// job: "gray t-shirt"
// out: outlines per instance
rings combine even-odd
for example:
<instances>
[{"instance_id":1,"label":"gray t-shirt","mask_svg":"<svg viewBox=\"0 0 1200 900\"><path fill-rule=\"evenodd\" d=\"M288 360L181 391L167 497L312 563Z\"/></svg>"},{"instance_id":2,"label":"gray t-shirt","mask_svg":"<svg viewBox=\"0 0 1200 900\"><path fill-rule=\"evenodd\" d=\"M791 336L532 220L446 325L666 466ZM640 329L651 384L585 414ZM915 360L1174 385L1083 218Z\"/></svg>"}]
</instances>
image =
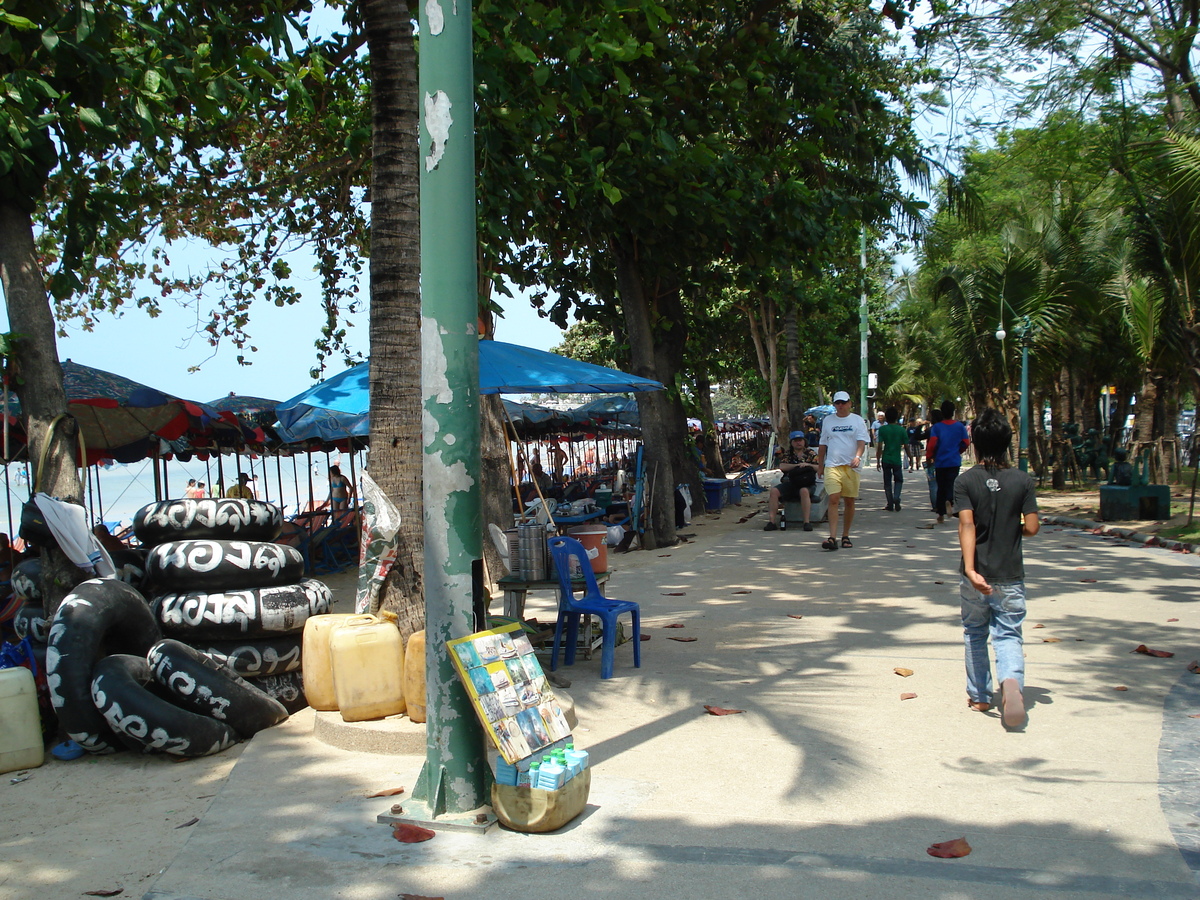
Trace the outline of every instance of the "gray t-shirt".
<instances>
[{"instance_id":1,"label":"gray t-shirt","mask_svg":"<svg viewBox=\"0 0 1200 900\"><path fill-rule=\"evenodd\" d=\"M1033 479L1028 474L1012 468L995 469L977 465L959 476L955 484L954 506L956 510L973 510L976 531L975 568L989 583L1023 582L1022 529L1024 515L1038 510Z\"/></svg>"}]
</instances>

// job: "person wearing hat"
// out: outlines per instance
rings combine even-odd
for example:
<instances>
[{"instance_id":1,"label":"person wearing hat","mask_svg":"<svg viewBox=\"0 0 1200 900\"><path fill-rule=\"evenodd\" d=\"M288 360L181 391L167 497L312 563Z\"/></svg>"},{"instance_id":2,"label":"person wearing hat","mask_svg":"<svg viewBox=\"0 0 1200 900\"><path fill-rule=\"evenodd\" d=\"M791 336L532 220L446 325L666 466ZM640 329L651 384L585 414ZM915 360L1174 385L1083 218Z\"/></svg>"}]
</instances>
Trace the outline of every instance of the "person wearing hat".
<instances>
[{"instance_id":1,"label":"person wearing hat","mask_svg":"<svg viewBox=\"0 0 1200 900\"><path fill-rule=\"evenodd\" d=\"M828 516L830 535L821 545L825 551L838 550L837 532L839 520L839 501L844 502L845 508L841 541L841 548L852 548L850 534L860 482L859 472L863 455L869 439L868 427L862 417L851 412L849 393L840 390L833 395L835 413L823 419L818 458L817 478L823 478L829 499Z\"/></svg>"},{"instance_id":2,"label":"person wearing hat","mask_svg":"<svg viewBox=\"0 0 1200 900\"><path fill-rule=\"evenodd\" d=\"M235 499L255 499L254 490L249 485L250 479L250 475L246 473L239 473L238 478L238 484L229 488L226 493L226 498Z\"/></svg>"},{"instance_id":3,"label":"person wearing hat","mask_svg":"<svg viewBox=\"0 0 1200 900\"><path fill-rule=\"evenodd\" d=\"M779 460L778 467L784 474L779 484L771 487L769 494L769 519L763 530L768 531L779 530L776 521L781 501L786 502L800 500L802 505L804 531L811 531L810 515L811 507L811 490L816 481L817 456L815 452L809 448L803 431L792 431L789 436L791 449Z\"/></svg>"}]
</instances>

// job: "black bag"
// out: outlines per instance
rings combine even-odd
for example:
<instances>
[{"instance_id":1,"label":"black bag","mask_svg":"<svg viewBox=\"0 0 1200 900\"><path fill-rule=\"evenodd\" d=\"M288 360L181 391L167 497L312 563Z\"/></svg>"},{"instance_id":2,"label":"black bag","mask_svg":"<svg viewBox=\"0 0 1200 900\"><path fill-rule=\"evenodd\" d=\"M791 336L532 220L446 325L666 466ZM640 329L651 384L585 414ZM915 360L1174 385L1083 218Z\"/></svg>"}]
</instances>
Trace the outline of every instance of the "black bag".
<instances>
[{"instance_id":1,"label":"black bag","mask_svg":"<svg viewBox=\"0 0 1200 900\"><path fill-rule=\"evenodd\" d=\"M801 488L814 486L816 482L816 470L810 466L804 465L792 469L787 475L788 482L792 485Z\"/></svg>"}]
</instances>

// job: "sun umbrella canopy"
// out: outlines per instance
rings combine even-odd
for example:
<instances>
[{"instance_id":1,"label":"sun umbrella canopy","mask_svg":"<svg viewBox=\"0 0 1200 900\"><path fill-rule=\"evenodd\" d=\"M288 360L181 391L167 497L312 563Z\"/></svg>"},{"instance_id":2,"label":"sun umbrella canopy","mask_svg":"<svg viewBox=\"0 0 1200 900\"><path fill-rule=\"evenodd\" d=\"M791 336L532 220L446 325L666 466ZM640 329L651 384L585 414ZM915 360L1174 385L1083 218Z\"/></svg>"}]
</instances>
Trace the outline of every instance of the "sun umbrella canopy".
<instances>
[{"instance_id":1,"label":"sun umbrella canopy","mask_svg":"<svg viewBox=\"0 0 1200 900\"><path fill-rule=\"evenodd\" d=\"M571 416L578 423L590 422L601 425L640 425L640 415L636 399L619 396L598 397L597 399L571 410Z\"/></svg>"},{"instance_id":2,"label":"sun umbrella canopy","mask_svg":"<svg viewBox=\"0 0 1200 900\"><path fill-rule=\"evenodd\" d=\"M480 393L525 393L546 392L585 393L660 390L664 387L658 382L603 367L581 362L547 352L491 340L479 341ZM279 426L276 430L285 441L296 441L311 437L335 438L367 431L347 431L351 427L367 428L367 421L350 423L343 417L326 417L321 425L313 424L318 433L306 433L296 429L313 408L365 417L369 410L369 362L360 364L309 389L277 407ZM337 435L320 432L321 427L338 429Z\"/></svg>"}]
</instances>

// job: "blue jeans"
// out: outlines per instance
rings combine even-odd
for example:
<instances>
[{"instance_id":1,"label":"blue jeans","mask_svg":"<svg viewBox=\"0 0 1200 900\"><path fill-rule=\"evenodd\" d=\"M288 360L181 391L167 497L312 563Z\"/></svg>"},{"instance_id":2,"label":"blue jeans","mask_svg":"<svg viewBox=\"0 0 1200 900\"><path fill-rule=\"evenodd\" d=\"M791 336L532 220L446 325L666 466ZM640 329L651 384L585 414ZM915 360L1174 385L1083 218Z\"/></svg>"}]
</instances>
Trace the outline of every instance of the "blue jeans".
<instances>
[{"instance_id":1,"label":"blue jeans","mask_svg":"<svg viewBox=\"0 0 1200 900\"><path fill-rule=\"evenodd\" d=\"M888 506L899 506L901 490L904 479L903 475L904 469L901 464L882 463L883 479L886 502Z\"/></svg>"},{"instance_id":2,"label":"blue jeans","mask_svg":"<svg viewBox=\"0 0 1200 900\"><path fill-rule=\"evenodd\" d=\"M961 614L964 634L967 689L970 701L991 703L992 687L987 642L990 634L996 665L997 683L1012 678L1024 689L1024 666L1022 624L1026 613L1025 587L1023 582L992 584L992 593L986 596L976 591L964 576L960 581Z\"/></svg>"}]
</instances>

